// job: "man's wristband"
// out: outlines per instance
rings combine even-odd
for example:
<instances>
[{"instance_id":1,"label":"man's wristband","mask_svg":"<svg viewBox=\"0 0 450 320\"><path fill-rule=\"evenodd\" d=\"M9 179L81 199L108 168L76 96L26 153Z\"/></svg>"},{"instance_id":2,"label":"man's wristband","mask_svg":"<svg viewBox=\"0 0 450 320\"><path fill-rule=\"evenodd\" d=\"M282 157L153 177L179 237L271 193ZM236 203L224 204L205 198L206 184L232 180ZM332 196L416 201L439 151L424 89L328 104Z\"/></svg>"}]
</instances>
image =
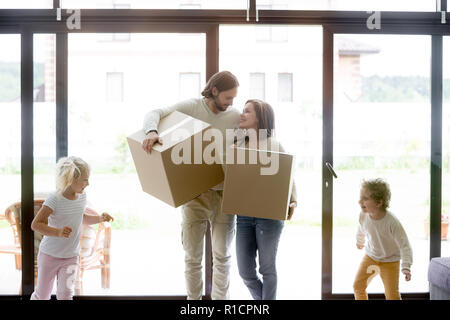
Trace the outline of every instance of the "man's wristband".
<instances>
[{"instance_id":1,"label":"man's wristband","mask_svg":"<svg viewBox=\"0 0 450 320\"><path fill-rule=\"evenodd\" d=\"M147 135L152 132L156 132L157 135L158 133L158 131L154 129L149 129L145 131L145 135Z\"/></svg>"}]
</instances>

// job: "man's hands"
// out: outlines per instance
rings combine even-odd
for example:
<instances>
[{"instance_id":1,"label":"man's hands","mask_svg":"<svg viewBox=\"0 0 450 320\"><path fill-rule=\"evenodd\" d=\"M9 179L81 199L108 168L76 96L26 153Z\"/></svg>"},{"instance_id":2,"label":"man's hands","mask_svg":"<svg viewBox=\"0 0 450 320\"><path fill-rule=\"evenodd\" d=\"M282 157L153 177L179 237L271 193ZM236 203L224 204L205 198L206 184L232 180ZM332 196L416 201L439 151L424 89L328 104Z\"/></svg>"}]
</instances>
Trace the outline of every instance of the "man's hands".
<instances>
[{"instance_id":1,"label":"man's hands","mask_svg":"<svg viewBox=\"0 0 450 320\"><path fill-rule=\"evenodd\" d=\"M65 228L59 229L58 228L58 233L57 235L58 237L69 238L72 231L72 228L71 228L67 226L63 227Z\"/></svg>"},{"instance_id":2,"label":"man's hands","mask_svg":"<svg viewBox=\"0 0 450 320\"><path fill-rule=\"evenodd\" d=\"M362 249L364 248L364 245L358 244L357 242L356 247L361 250Z\"/></svg>"},{"instance_id":3,"label":"man's hands","mask_svg":"<svg viewBox=\"0 0 450 320\"><path fill-rule=\"evenodd\" d=\"M163 144L162 140L159 136L157 132L151 131L153 132L148 133L142 144L142 146L143 150L147 152L149 154L151 154L151 151L154 144L157 143Z\"/></svg>"},{"instance_id":4,"label":"man's hands","mask_svg":"<svg viewBox=\"0 0 450 320\"><path fill-rule=\"evenodd\" d=\"M293 202L291 202L289 206L289 210L287 220L291 220L292 216L293 216L294 210L297 206L297 202L295 201Z\"/></svg>"}]
</instances>

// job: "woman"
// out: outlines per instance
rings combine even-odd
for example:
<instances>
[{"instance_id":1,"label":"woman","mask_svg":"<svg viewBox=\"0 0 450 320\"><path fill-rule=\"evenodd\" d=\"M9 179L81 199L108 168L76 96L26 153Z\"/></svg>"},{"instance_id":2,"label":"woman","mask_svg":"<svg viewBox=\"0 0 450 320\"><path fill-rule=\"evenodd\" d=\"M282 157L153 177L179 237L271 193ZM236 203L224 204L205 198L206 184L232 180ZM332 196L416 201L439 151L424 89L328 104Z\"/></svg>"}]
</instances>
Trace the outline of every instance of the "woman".
<instances>
[{"instance_id":1,"label":"woman","mask_svg":"<svg viewBox=\"0 0 450 320\"><path fill-rule=\"evenodd\" d=\"M256 300L276 300L276 295L277 283L276 260L277 249L281 233L284 226L285 221L241 216L237 215L236 249L239 273L252 296ZM245 138L236 140L236 145L240 147L259 148L257 147L284 152L282 147L273 136L274 124L274 113L272 108L268 103L255 99L247 101L244 109L240 117L240 123L239 127L248 133ZM295 185L294 183L289 207L288 219L290 219L297 204L296 197ZM261 280L256 271L256 260L257 252L259 261L259 272L262 276Z\"/></svg>"}]
</instances>

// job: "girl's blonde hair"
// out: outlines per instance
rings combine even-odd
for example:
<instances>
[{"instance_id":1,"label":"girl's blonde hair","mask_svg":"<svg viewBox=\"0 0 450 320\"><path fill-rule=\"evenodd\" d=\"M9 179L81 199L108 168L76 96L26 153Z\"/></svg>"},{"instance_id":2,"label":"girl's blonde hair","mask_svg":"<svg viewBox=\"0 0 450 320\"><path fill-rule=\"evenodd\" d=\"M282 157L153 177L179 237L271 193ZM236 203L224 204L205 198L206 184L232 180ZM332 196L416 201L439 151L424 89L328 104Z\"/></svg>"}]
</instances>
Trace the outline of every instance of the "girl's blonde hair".
<instances>
[{"instance_id":1,"label":"girl's blonde hair","mask_svg":"<svg viewBox=\"0 0 450 320\"><path fill-rule=\"evenodd\" d=\"M82 159L78 157L71 156L69 157L64 157L59 159L56 166L56 187L58 192L63 192L77 179L81 177L82 173L89 173L90 169L89 165Z\"/></svg>"},{"instance_id":2,"label":"girl's blonde hair","mask_svg":"<svg viewBox=\"0 0 450 320\"><path fill-rule=\"evenodd\" d=\"M363 181L361 185L362 190L363 188L369 191L370 195L372 199L378 202L381 201L383 202L383 209L386 210L389 206L390 205L391 193L390 189L389 184L382 179L378 178L377 179L367 180L363 180Z\"/></svg>"}]
</instances>

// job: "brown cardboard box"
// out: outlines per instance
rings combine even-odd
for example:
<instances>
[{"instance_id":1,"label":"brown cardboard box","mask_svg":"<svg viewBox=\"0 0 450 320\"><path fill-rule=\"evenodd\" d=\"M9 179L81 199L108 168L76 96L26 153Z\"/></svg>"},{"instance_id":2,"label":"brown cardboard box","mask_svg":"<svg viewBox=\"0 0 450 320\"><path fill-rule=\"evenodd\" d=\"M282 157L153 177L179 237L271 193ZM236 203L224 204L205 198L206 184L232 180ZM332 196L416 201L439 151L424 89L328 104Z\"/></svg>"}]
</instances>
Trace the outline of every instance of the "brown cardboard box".
<instances>
[{"instance_id":1,"label":"brown cardboard box","mask_svg":"<svg viewBox=\"0 0 450 320\"><path fill-rule=\"evenodd\" d=\"M294 156L286 153L240 148L235 148L235 152L233 164L226 164L225 173L222 207L223 212L229 214L237 214L246 216L270 219L283 220L287 220L290 199L292 190L294 165L295 160ZM272 159L273 168L269 170L275 174L262 174L262 168L269 169L272 164L264 164L268 161L262 161L262 156ZM237 161L239 152L245 155L245 162L241 161ZM275 173L275 160L277 159L272 157L278 157L278 171ZM256 161L251 161L251 159L256 159Z\"/></svg>"},{"instance_id":2,"label":"brown cardboard box","mask_svg":"<svg viewBox=\"0 0 450 320\"><path fill-rule=\"evenodd\" d=\"M211 128L209 124L176 111L160 120L158 128L159 135L164 144L155 144L150 155L142 149L142 142L146 138L142 129L126 138L128 142L143 191L144 191L174 207L177 207L189 201L223 181L224 177L222 166L218 161L212 164L206 164L203 157L199 157L199 152L194 149L194 143L201 146L201 155L206 146L212 143L211 141L203 141L203 133ZM190 149L190 154L180 151L183 146ZM178 160L184 157L189 160L177 164ZM175 162L172 157L173 153L179 156Z\"/></svg>"}]
</instances>

